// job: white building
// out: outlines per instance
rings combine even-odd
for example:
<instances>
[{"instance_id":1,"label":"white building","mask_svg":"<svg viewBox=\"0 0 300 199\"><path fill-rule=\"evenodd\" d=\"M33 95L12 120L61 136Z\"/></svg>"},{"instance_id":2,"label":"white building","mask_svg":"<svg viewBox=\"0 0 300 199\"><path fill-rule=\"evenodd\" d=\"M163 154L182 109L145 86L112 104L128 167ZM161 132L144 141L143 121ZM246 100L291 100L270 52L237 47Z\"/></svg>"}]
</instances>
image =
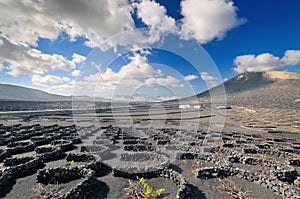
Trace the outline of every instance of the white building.
<instances>
[{"instance_id":1,"label":"white building","mask_svg":"<svg viewBox=\"0 0 300 199\"><path fill-rule=\"evenodd\" d=\"M199 105L194 105L193 108L196 109L200 109L202 107Z\"/></svg>"},{"instance_id":2,"label":"white building","mask_svg":"<svg viewBox=\"0 0 300 199\"><path fill-rule=\"evenodd\" d=\"M179 108L182 109L189 109L190 107L190 105L186 104L184 105L179 105Z\"/></svg>"}]
</instances>

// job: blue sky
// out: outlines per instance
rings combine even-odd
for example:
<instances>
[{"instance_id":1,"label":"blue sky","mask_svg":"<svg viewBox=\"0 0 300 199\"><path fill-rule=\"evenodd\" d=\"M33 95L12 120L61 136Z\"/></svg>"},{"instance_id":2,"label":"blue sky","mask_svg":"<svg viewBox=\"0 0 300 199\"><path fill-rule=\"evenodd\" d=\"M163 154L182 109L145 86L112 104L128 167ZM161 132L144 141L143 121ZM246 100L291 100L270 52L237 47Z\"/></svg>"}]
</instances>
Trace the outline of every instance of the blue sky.
<instances>
[{"instance_id":1,"label":"blue sky","mask_svg":"<svg viewBox=\"0 0 300 199\"><path fill-rule=\"evenodd\" d=\"M123 97L127 95L138 97L149 96L158 100L185 96L200 92L242 72L253 71L283 70L300 73L300 1L296 0L235 0L231 1L223 0L158 0L154 1L146 0L130 2L126 0L122 0L118 3L106 0L100 0L89 2L82 0L29 1L23 2L13 0L2 2L0 10L0 83L7 83L40 89L48 92L67 95L94 95L104 97ZM146 29L140 32L133 29L142 27ZM168 37L176 36L168 44Z\"/></svg>"}]
</instances>

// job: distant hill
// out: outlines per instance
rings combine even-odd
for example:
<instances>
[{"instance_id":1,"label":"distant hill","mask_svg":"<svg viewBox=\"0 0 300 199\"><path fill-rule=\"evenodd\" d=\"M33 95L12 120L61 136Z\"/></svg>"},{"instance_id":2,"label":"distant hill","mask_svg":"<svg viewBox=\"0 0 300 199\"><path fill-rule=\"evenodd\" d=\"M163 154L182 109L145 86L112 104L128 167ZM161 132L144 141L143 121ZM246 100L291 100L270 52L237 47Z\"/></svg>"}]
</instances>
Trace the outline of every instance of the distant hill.
<instances>
[{"instance_id":1,"label":"distant hill","mask_svg":"<svg viewBox=\"0 0 300 199\"><path fill-rule=\"evenodd\" d=\"M223 83L226 91L226 96L228 104L247 105L261 107L275 107L296 108L300 108L298 101L300 100L300 74L296 73L287 72L281 71L275 71L271 72L249 72L243 73ZM209 91L206 91L197 95L198 98L209 98ZM211 89L211 91L217 92L222 89L220 85Z\"/></svg>"},{"instance_id":2,"label":"distant hill","mask_svg":"<svg viewBox=\"0 0 300 199\"><path fill-rule=\"evenodd\" d=\"M70 97L52 94L39 90L19 86L4 84L0 84L0 100L3 101L69 101L73 99Z\"/></svg>"}]
</instances>

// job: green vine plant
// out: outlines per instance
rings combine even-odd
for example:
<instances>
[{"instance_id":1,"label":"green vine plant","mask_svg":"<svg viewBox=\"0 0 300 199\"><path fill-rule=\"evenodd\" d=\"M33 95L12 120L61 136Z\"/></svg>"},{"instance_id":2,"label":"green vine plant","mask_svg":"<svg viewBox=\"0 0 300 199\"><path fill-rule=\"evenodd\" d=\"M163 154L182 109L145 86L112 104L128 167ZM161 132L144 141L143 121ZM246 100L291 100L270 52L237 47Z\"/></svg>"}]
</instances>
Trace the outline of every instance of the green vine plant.
<instances>
[{"instance_id":1,"label":"green vine plant","mask_svg":"<svg viewBox=\"0 0 300 199\"><path fill-rule=\"evenodd\" d=\"M127 195L131 196L131 198L136 199L148 199L152 198L156 199L160 197L165 190L164 188L157 189L155 192L142 176L142 178L137 177L138 180L140 180L136 182L132 182L130 179L129 182L129 187L128 187L124 189Z\"/></svg>"},{"instance_id":2,"label":"green vine plant","mask_svg":"<svg viewBox=\"0 0 300 199\"><path fill-rule=\"evenodd\" d=\"M75 165L75 161L73 160L72 160L68 163L72 166L74 166Z\"/></svg>"},{"instance_id":3,"label":"green vine plant","mask_svg":"<svg viewBox=\"0 0 300 199\"><path fill-rule=\"evenodd\" d=\"M54 147L54 145L49 143L49 144L46 145L49 147L55 148Z\"/></svg>"},{"instance_id":4,"label":"green vine plant","mask_svg":"<svg viewBox=\"0 0 300 199\"><path fill-rule=\"evenodd\" d=\"M68 165L71 166L76 166L77 167L81 165L73 160L72 160L68 162Z\"/></svg>"}]
</instances>

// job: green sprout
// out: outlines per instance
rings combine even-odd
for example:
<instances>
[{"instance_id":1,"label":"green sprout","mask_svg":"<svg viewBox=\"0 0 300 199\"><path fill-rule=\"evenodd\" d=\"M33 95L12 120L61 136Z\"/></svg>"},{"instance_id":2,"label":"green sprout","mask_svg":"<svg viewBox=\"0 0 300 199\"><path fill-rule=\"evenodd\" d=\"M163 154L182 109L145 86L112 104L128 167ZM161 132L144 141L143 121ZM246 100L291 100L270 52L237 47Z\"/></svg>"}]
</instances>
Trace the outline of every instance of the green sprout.
<instances>
[{"instance_id":1,"label":"green sprout","mask_svg":"<svg viewBox=\"0 0 300 199\"><path fill-rule=\"evenodd\" d=\"M195 169L192 169L192 174L195 175L197 174L195 173L197 173Z\"/></svg>"},{"instance_id":2,"label":"green sprout","mask_svg":"<svg viewBox=\"0 0 300 199\"><path fill-rule=\"evenodd\" d=\"M73 160L72 160L68 163L72 166L74 166L75 165L75 161Z\"/></svg>"},{"instance_id":3,"label":"green sprout","mask_svg":"<svg viewBox=\"0 0 300 199\"><path fill-rule=\"evenodd\" d=\"M154 197L160 197L163 191L164 193L165 189L163 188L156 190L154 194Z\"/></svg>"},{"instance_id":4,"label":"green sprout","mask_svg":"<svg viewBox=\"0 0 300 199\"><path fill-rule=\"evenodd\" d=\"M137 179L138 179L140 183L144 188L145 189L144 194L146 197L146 198L150 199L151 197L151 196L155 198L160 197L163 191L164 193L165 189L163 188L161 188L157 190L153 193L152 192L152 188L150 186L143 177L141 178L140 179L137 175Z\"/></svg>"},{"instance_id":5,"label":"green sprout","mask_svg":"<svg viewBox=\"0 0 300 199\"><path fill-rule=\"evenodd\" d=\"M54 145L52 144L47 144L48 147L52 147L53 149Z\"/></svg>"}]
</instances>

